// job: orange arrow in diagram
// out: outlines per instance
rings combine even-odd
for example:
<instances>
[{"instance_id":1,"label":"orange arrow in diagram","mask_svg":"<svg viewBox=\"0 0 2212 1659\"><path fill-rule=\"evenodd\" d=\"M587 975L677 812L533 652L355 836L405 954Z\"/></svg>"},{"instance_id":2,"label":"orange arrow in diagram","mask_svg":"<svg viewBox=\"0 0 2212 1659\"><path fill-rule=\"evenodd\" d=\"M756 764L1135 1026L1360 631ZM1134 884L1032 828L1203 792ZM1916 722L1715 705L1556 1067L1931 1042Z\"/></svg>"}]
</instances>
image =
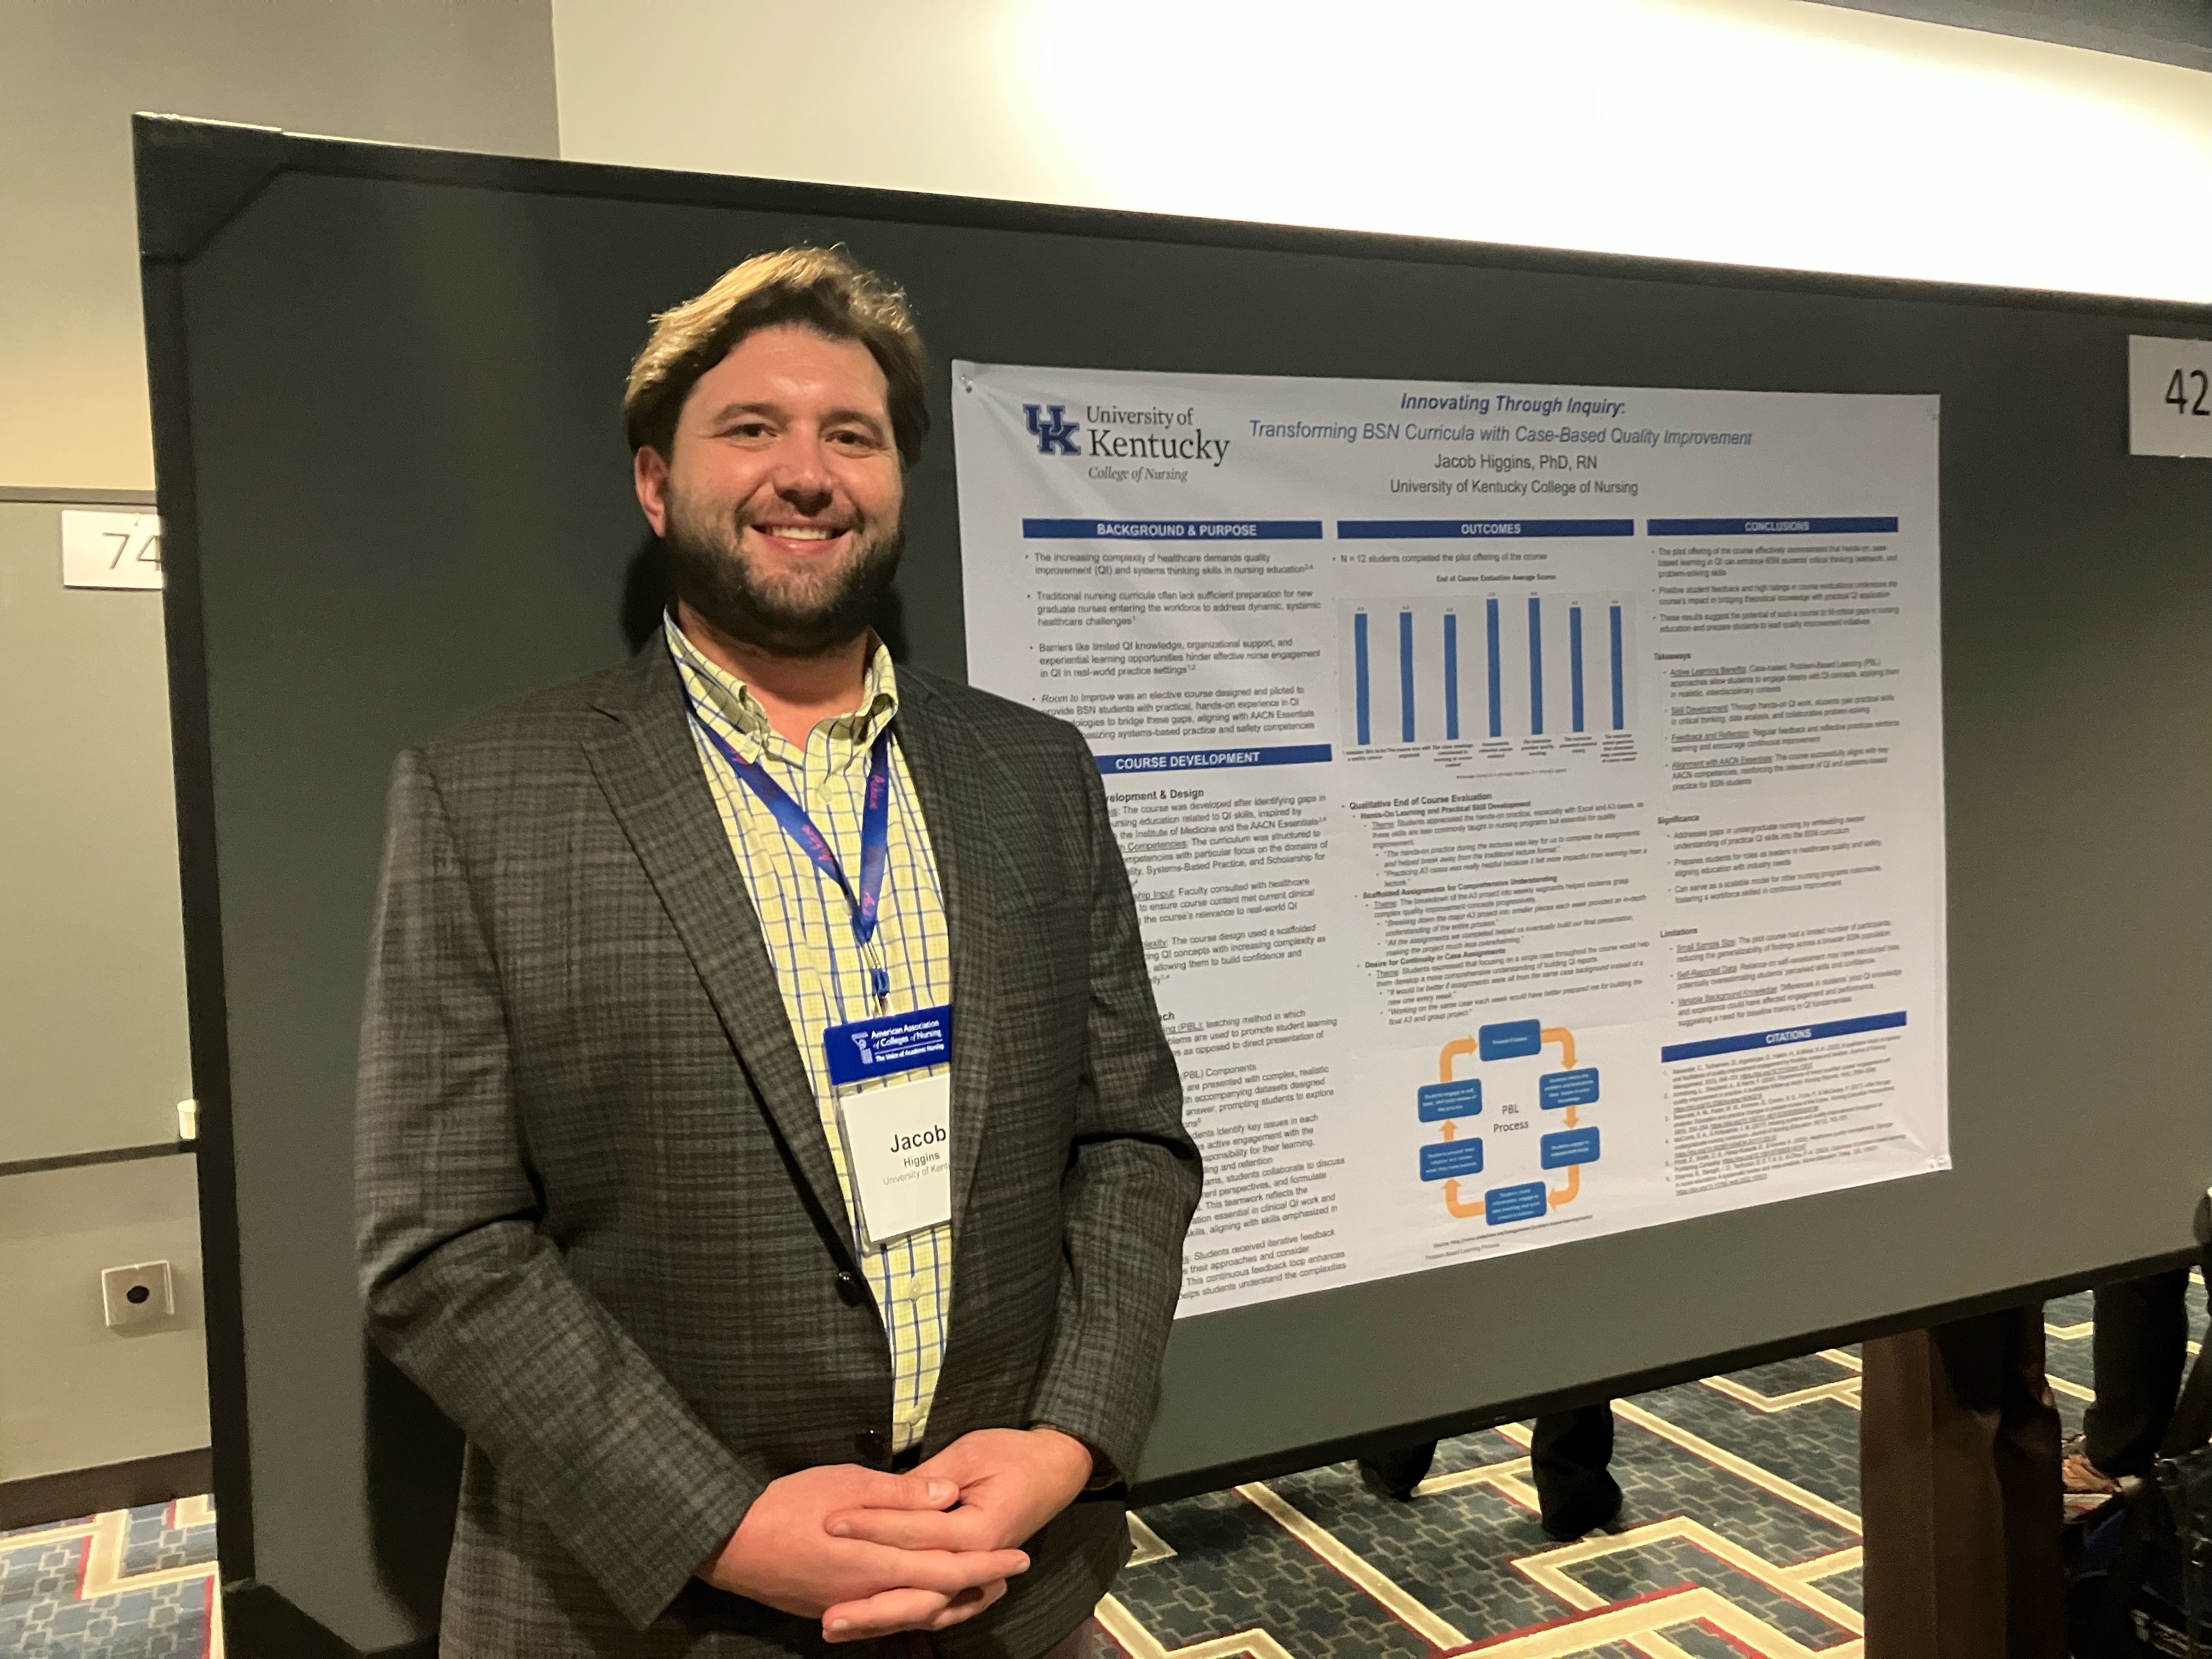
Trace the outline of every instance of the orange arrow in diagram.
<instances>
[{"instance_id":1,"label":"orange arrow in diagram","mask_svg":"<svg viewBox=\"0 0 2212 1659\"><path fill-rule=\"evenodd\" d=\"M1540 1030L1540 1040L1543 1044L1558 1043L1562 1049L1562 1070L1573 1070L1576 1061L1575 1041L1571 1031L1565 1028L1546 1027ZM1571 1184L1564 1198L1554 1193L1553 1203L1568 1202L1578 1191L1578 1179L1571 1176ZM1569 1127L1577 1127L1578 1120L1576 1107L1570 1105L1565 1108L1564 1124Z\"/></svg>"},{"instance_id":2,"label":"orange arrow in diagram","mask_svg":"<svg viewBox=\"0 0 2212 1659\"><path fill-rule=\"evenodd\" d=\"M1541 1030L1539 1040L1544 1044L1557 1042L1562 1049L1562 1070L1573 1070L1576 1063L1576 1048L1572 1033L1565 1028L1546 1027ZM1548 1200L1551 1207L1557 1207L1574 1200L1579 1194L1580 1165L1570 1165L1564 1188L1549 1189ZM1571 1103L1564 1109L1565 1127L1572 1127L1578 1125L1577 1109Z\"/></svg>"},{"instance_id":3,"label":"orange arrow in diagram","mask_svg":"<svg viewBox=\"0 0 2212 1659\"><path fill-rule=\"evenodd\" d=\"M1462 1038L1449 1042L1443 1046L1440 1052L1440 1081L1445 1083L1454 1082L1454 1062L1459 1056L1474 1054L1478 1046L1474 1038Z\"/></svg>"},{"instance_id":4,"label":"orange arrow in diagram","mask_svg":"<svg viewBox=\"0 0 2212 1659\"><path fill-rule=\"evenodd\" d=\"M1470 1203L1462 1203L1459 1196L1459 1182L1455 1180L1447 1180L1443 1184L1443 1194L1449 1213L1455 1218L1465 1218L1485 1216L1486 1212L1484 1202L1479 1199Z\"/></svg>"}]
</instances>

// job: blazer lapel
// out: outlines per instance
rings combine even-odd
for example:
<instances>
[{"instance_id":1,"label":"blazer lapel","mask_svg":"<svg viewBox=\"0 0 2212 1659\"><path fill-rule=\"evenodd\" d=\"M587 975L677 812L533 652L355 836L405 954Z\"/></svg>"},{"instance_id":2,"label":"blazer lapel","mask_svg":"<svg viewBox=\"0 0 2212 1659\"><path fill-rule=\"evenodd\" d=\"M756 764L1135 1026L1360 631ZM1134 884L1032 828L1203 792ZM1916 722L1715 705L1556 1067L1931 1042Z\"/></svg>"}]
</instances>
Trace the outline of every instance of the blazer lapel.
<instances>
[{"instance_id":1,"label":"blazer lapel","mask_svg":"<svg viewBox=\"0 0 2212 1659\"><path fill-rule=\"evenodd\" d=\"M990 1100L990 1061L997 1035L989 1013L998 1004L995 985L1000 956L988 875L996 860L996 836L990 805L981 790L972 732L917 676L902 673L899 682L900 709L895 725L923 811L943 896L950 944L954 1016L951 1139L951 1209L956 1237L969 1200Z\"/></svg>"},{"instance_id":2,"label":"blazer lapel","mask_svg":"<svg viewBox=\"0 0 2212 1659\"><path fill-rule=\"evenodd\" d=\"M587 757L620 824L658 892L743 1065L817 1201L851 1256L856 1255L848 1212L806 1073L754 911L699 763L675 666L658 634L598 702L616 723L586 745Z\"/></svg>"}]
</instances>

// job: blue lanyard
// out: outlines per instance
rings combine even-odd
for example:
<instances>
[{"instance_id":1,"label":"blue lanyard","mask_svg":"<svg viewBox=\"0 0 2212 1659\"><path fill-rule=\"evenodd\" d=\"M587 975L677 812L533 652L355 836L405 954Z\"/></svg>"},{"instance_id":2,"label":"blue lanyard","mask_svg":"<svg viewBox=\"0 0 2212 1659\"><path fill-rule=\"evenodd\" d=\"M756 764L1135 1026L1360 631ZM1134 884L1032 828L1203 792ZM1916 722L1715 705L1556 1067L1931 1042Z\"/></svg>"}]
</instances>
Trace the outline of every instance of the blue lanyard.
<instances>
[{"instance_id":1,"label":"blue lanyard","mask_svg":"<svg viewBox=\"0 0 2212 1659\"><path fill-rule=\"evenodd\" d=\"M881 892L887 863L890 780L888 726L878 735L872 748L862 817L860 884L856 896L832 846L805 811L763 766L743 757L705 720L695 703L690 710L696 725L731 767L751 788L787 835L806 853L817 869L837 884L851 908L851 926L857 944L874 959L870 963L871 988L879 1007L888 1000L890 977L878 952L870 951L878 921Z\"/></svg>"}]
</instances>

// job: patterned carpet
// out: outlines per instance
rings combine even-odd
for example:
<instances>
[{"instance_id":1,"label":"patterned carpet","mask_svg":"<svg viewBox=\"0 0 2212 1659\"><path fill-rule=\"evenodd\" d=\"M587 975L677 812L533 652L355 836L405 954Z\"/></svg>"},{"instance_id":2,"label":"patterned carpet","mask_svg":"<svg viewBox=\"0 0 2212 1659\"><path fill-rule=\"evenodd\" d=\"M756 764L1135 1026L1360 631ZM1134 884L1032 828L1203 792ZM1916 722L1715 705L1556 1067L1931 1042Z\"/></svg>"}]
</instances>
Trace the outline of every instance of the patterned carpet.
<instances>
[{"instance_id":1,"label":"patterned carpet","mask_svg":"<svg viewBox=\"0 0 2212 1659\"><path fill-rule=\"evenodd\" d=\"M1627 1494L1621 1532L1554 1546L1537 1528L1523 1425L1447 1441L1416 1502L1397 1505L1369 1496L1348 1464L1154 1506L1132 1521L1139 1553L1100 1609L1101 1622L1127 1659L1416 1659L1477 1651L1486 1659L1798 1659L1814 1654L1856 1659L1861 1649L1856 1455L1858 1363L1855 1351L1834 1350L1619 1401L1614 1472ZM0 1655L19 1659L220 1659L223 1643L211 1614L216 1529L205 1499L190 1499L0 1534ZM2085 1294L2049 1304L2050 1373L2070 1433L2090 1395L2090 1298ZM2202 1295L2191 1293L2192 1319L2202 1335Z\"/></svg>"},{"instance_id":2,"label":"patterned carpet","mask_svg":"<svg viewBox=\"0 0 2212 1659\"><path fill-rule=\"evenodd\" d=\"M216 1532L214 1510L204 1497L127 1510L117 1510L26 1530L0 1533L0 1655L19 1659L220 1659L224 1646L214 1616Z\"/></svg>"}]
</instances>

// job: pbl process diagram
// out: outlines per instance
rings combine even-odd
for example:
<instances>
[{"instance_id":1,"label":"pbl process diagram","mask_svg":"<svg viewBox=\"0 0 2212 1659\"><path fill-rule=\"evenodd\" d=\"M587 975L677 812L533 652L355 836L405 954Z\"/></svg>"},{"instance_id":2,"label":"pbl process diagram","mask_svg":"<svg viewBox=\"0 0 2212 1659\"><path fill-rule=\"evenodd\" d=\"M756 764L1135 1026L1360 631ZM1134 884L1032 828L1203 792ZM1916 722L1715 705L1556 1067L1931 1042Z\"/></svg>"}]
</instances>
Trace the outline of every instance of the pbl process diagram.
<instances>
[{"instance_id":1,"label":"pbl process diagram","mask_svg":"<svg viewBox=\"0 0 2212 1659\"><path fill-rule=\"evenodd\" d=\"M1482 1025L1474 1038L1459 1037L1443 1045L1439 1056L1439 1081L1418 1089L1419 1120L1440 1124L1442 1140L1419 1148L1421 1180L1441 1182L1445 1208L1455 1218L1481 1218L1491 1227L1534 1220L1580 1196L1582 1166L1599 1159L1599 1128L1581 1123L1578 1109L1599 1101L1599 1073L1595 1066L1577 1068L1575 1041L1571 1031L1532 1018ZM1461 1179L1485 1172L1485 1138L1479 1133L1461 1137L1458 1122L1483 1110L1484 1076L1455 1077L1458 1062L1473 1054L1481 1066L1542 1059L1552 1044L1559 1047L1562 1069L1539 1074L1537 1097L1540 1112L1560 1111L1563 1128L1538 1136L1540 1168L1566 1172L1562 1184L1553 1188L1545 1178L1490 1188L1477 1199L1462 1199Z\"/></svg>"}]
</instances>

